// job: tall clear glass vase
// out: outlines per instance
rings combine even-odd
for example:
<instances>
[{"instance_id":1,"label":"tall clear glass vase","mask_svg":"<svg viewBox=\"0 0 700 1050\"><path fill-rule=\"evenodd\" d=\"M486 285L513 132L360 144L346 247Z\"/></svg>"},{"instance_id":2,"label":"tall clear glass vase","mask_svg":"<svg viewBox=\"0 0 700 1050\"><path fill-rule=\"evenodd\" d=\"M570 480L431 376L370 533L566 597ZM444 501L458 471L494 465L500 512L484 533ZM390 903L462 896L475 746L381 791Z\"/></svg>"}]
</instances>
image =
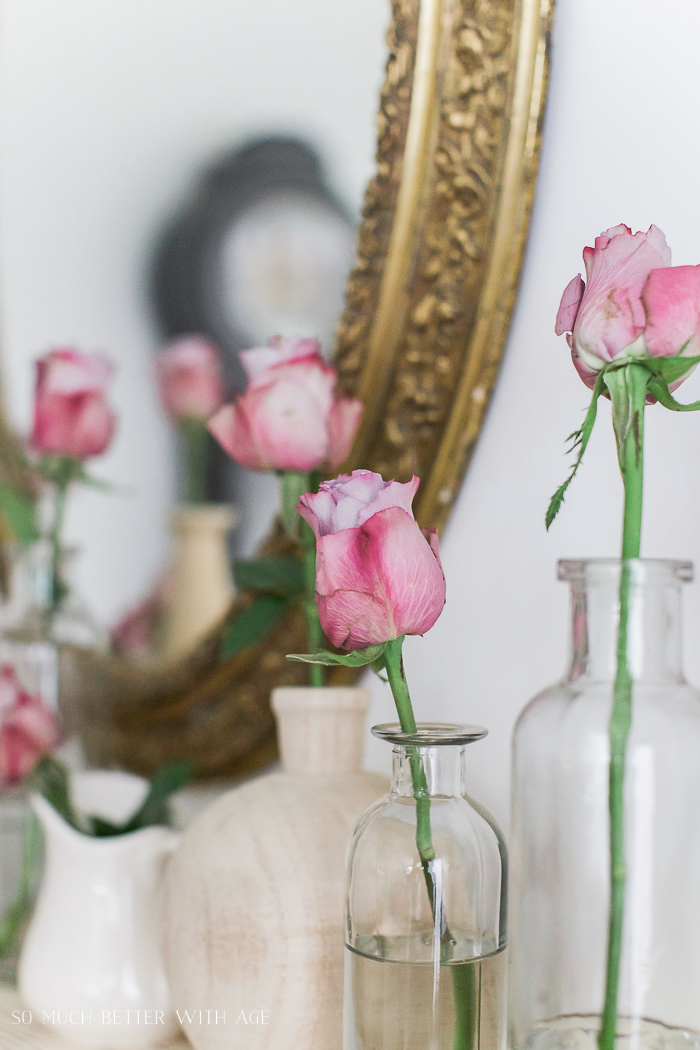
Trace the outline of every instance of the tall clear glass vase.
<instances>
[{"instance_id":1,"label":"tall clear glass vase","mask_svg":"<svg viewBox=\"0 0 700 1050\"><path fill-rule=\"evenodd\" d=\"M509 1043L513 1050L595 1050L605 992L610 895L609 804L609 727L617 665L621 564L618 560L561 561L558 578L570 582L572 599L572 659L564 680L537 696L522 713L514 735L511 849L512 872ZM700 693L685 682L681 661L680 587L692 577L692 566L685 562L633 560L629 566L628 662L632 681L631 728L627 744L624 801L625 884L616 1045L647 1050L677 1050L700 1047Z\"/></svg>"},{"instance_id":2,"label":"tall clear glass vase","mask_svg":"<svg viewBox=\"0 0 700 1050\"><path fill-rule=\"evenodd\" d=\"M349 850L347 885L344 1021L343 1050L498 1050L505 1037L504 952L506 944L506 851L500 831L488 813L467 795L465 783L465 745L486 735L484 729L455 725L419 725L416 735L403 734L397 724L374 727L373 734L393 744L393 772L390 793L368 810L356 828ZM421 859L416 843L419 822L425 856L427 823L433 859ZM424 788L417 791L413 781L420 766L425 774Z\"/></svg>"}]
</instances>

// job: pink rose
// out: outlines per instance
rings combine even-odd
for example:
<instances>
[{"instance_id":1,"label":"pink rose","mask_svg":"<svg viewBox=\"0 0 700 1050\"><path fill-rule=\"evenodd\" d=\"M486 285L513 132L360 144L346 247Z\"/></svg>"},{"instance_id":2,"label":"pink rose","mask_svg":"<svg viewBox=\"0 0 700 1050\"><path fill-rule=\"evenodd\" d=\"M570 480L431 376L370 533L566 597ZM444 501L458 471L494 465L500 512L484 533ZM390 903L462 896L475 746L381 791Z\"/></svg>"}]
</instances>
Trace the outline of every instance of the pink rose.
<instances>
[{"instance_id":1,"label":"pink rose","mask_svg":"<svg viewBox=\"0 0 700 1050\"><path fill-rule=\"evenodd\" d=\"M0 787L9 787L20 783L31 773L41 758L53 751L62 740L54 712L37 698L24 691L20 685L14 668L9 664L0 665Z\"/></svg>"},{"instance_id":2,"label":"pink rose","mask_svg":"<svg viewBox=\"0 0 700 1050\"><path fill-rule=\"evenodd\" d=\"M554 329L558 335L566 332L574 363L584 382L592 388L602 367L620 356L640 358L675 355L681 351L685 357L700 354L700 266L671 267L671 254L662 232L652 225L646 233L633 233L626 225L620 225L606 231L596 239L594 248L586 247L583 252L588 284L584 283L579 273L564 290ZM691 372L687 374L670 386L673 390Z\"/></svg>"},{"instance_id":3,"label":"pink rose","mask_svg":"<svg viewBox=\"0 0 700 1050\"><path fill-rule=\"evenodd\" d=\"M225 392L221 369L221 352L215 344L198 335L189 335L176 340L160 353L157 359L156 370L162 404L169 416L176 421L185 418L193 418L206 421L224 401Z\"/></svg>"},{"instance_id":4,"label":"pink rose","mask_svg":"<svg viewBox=\"0 0 700 1050\"><path fill-rule=\"evenodd\" d=\"M274 336L267 347L248 350L240 354L248 379L248 389L231 404L220 409L209 422L210 431L232 458L248 469L307 472L323 465L337 467L347 456L361 417L362 403L358 400L336 396L334 392L337 376L335 369L321 358L319 341L312 339L293 340Z\"/></svg>"},{"instance_id":5,"label":"pink rose","mask_svg":"<svg viewBox=\"0 0 700 1050\"><path fill-rule=\"evenodd\" d=\"M422 530L413 517L412 501L421 480L414 476L409 483L385 482L379 473L358 470L322 484L317 494L306 493L298 506L299 512L313 530L317 539L316 600L323 630L336 647L352 650L391 640L406 634L422 634L433 626L442 611L445 601L445 580L440 561L436 529Z\"/></svg>"},{"instance_id":6,"label":"pink rose","mask_svg":"<svg viewBox=\"0 0 700 1050\"><path fill-rule=\"evenodd\" d=\"M79 461L104 453L113 438L115 427L115 416L107 400L106 390L114 368L106 357L97 353L85 354L73 349L57 349L51 351L36 362L36 384L33 431L31 441L33 448L41 454L69 457Z\"/></svg>"}]
</instances>

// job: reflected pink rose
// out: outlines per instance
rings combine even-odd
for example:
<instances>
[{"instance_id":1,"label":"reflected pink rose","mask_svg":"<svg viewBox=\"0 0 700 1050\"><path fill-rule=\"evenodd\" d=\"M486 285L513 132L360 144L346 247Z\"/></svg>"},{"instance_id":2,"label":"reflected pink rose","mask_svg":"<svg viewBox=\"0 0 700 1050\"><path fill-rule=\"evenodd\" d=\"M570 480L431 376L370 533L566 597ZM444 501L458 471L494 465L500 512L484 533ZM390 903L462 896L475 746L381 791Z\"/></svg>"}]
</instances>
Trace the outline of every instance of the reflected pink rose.
<instances>
[{"instance_id":1,"label":"reflected pink rose","mask_svg":"<svg viewBox=\"0 0 700 1050\"><path fill-rule=\"evenodd\" d=\"M119 655L135 661L147 659L152 656L156 648L158 637L163 625L163 621L172 598L172 572L165 572L147 596L136 605L128 610L110 630L109 635L113 651Z\"/></svg>"},{"instance_id":2,"label":"reflected pink rose","mask_svg":"<svg viewBox=\"0 0 700 1050\"><path fill-rule=\"evenodd\" d=\"M14 667L6 663L0 666L0 789L20 784L33 770L42 757L51 753L62 741L54 712L40 700L23 690L18 680Z\"/></svg>"},{"instance_id":3,"label":"reflected pink rose","mask_svg":"<svg viewBox=\"0 0 700 1050\"><path fill-rule=\"evenodd\" d=\"M566 286L556 319L555 334L566 333L574 364L585 383L593 388L601 368L621 355L640 358L672 355L697 356L700 352L700 266L671 267L671 252L661 231L652 225L646 233L632 231L623 224L606 231L596 239L594 248L585 247L583 253L588 283L578 275ZM692 368L671 386L674 390L691 372Z\"/></svg>"},{"instance_id":4,"label":"reflected pink rose","mask_svg":"<svg viewBox=\"0 0 700 1050\"><path fill-rule=\"evenodd\" d=\"M201 336L189 335L177 339L159 354L156 363L156 371L161 401L166 412L175 422L186 417L206 421L224 401L225 391L221 368L221 352L215 344Z\"/></svg>"},{"instance_id":5,"label":"reflected pink rose","mask_svg":"<svg viewBox=\"0 0 700 1050\"><path fill-rule=\"evenodd\" d=\"M36 384L33 430L30 444L39 454L69 457L78 460L83 460L104 453L112 441L115 428L115 416L107 400L107 389L114 367L105 356L98 353L86 354L74 349L63 348L51 351L36 362Z\"/></svg>"},{"instance_id":6,"label":"reflected pink rose","mask_svg":"<svg viewBox=\"0 0 700 1050\"><path fill-rule=\"evenodd\" d=\"M413 517L412 501L420 482L415 475L409 483L387 482L378 474L363 469L322 484L318 493L306 493L298 506L299 512L313 530L317 539L316 600L323 629L330 641L338 647L351 650L391 640L406 634L422 634L433 626L442 611L445 601L445 580L440 561L437 530L422 530Z\"/></svg>"},{"instance_id":7,"label":"reflected pink rose","mask_svg":"<svg viewBox=\"0 0 700 1050\"><path fill-rule=\"evenodd\" d=\"M319 341L312 339L292 340L274 336L267 347L248 350L240 355L249 381L246 392L218 411L209 422L209 429L230 456L246 468L259 471L276 470L306 472L324 465L336 468L347 456L362 415L362 404L359 400L336 396L335 389L337 375L335 369L321 358Z\"/></svg>"}]
</instances>

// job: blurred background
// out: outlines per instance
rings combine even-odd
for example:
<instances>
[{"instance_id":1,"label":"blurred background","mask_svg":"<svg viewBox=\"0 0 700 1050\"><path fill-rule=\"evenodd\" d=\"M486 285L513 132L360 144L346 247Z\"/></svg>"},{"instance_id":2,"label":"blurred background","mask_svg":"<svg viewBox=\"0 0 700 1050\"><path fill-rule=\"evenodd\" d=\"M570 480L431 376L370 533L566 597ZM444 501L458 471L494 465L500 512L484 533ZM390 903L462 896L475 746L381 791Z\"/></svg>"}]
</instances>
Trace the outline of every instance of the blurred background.
<instances>
[{"instance_id":1,"label":"blurred background","mask_svg":"<svg viewBox=\"0 0 700 1050\"><path fill-rule=\"evenodd\" d=\"M113 399L120 414L119 436L98 472L125 490L119 499L81 490L71 504L66 538L84 546L79 585L99 620L109 624L140 596L168 558L167 520L175 489L173 441L154 394L153 353L162 338L149 297L149 272L158 237L194 189L203 167L235 148L263 135L299 136L317 151L337 200L357 219L366 182L373 172L374 120L385 55L386 1L260 0L59 0L2 0L0 7L0 332L3 385L12 420L25 431L31 402L31 360L54 344L107 351L119 365ZM549 497L567 473L564 438L580 424L589 396L552 328L562 289L582 267L581 251L599 232L620 222L644 230L653 222L665 232L676 264L700 262L700 213L695 206L700 148L698 40L700 9L692 0L669 0L662 10L650 0L559 0L555 17L550 91L536 203L518 303L501 373L482 437L442 545L449 597L445 613L426 639L411 639L405 648L416 709L422 717L484 723L492 732L472 753L472 791L507 824L509 739L514 719L531 695L561 674L567 649L567 587L556 582L556 558L617 554L622 493L608 411L602 409L583 467L549 536L542 523ZM700 416L648 411L646 513L643 554L700 559ZM700 587L695 583L686 593L686 665L690 677L700 682ZM375 680L372 723L392 718L390 691ZM241 543L249 548L270 520L267 510L245 520ZM386 769L385 744L368 740L368 764ZM685 401L700 397L697 375L682 388Z\"/></svg>"},{"instance_id":2,"label":"blurred background","mask_svg":"<svg viewBox=\"0 0 700 1050\"><path fill-rule=\"evenodd\" d=\"M365 186L373 171L376 107L385 59L384 35L389 11L385 0L353 0L353 4L329 5L320 0L262 0L253 4L221 0L1 0L0 13L0 333L3 384L11 420L25 433L29 428L33 381L32 361L52 346L71 345L107 353L118 365L112 396L119 415L119 433L97 472L124 491L114 499L82 489L71 503L65 536L84 550L75 579L95 616L106 626L142 597L168 558L168 514L175 498L174 440L159 404L153 371L154 353L164 340L151 296L153 258L165 229L195 193L202 170L251 140L272 135L299 138L315 151L325 168L327 181L353 221L358 219ZM239 541L249 549L269 525L269 511L244 517ZM345 269L352 264L352 231Z\"/></svg>"}]
</instances>

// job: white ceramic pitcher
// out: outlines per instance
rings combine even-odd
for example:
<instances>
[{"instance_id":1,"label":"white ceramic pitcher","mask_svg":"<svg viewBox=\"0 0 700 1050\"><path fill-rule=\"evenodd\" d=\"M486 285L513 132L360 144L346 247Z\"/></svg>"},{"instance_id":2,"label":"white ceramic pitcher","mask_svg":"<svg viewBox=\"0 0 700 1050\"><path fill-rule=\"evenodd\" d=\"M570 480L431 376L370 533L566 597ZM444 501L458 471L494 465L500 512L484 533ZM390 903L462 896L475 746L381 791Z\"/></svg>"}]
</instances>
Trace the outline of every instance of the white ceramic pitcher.
<instances>
[{"instance_id":1,"label":"white ceramic pitcher","mask_svg":"<svg viewBox=\"0 0 700 1050\"><path fill-rule=\"evenodd\" d=\"M176 1029L161 954L162 921L160 882L164 860L177 844L177 834L162 826L154 826L116 837L91 838L72 829L43 797L35 794L31 803L45 831L46 850L45 867L36 909L23 945L19 966L19 989L35 1019L86 1045L120 1048L144 1048L170 1037ZM147 781L123 772L101 771L75 774L72 781L73 799L79 809L115 822L125 821L140 805L147 789Z\"/></svg>"}]
</instances>

